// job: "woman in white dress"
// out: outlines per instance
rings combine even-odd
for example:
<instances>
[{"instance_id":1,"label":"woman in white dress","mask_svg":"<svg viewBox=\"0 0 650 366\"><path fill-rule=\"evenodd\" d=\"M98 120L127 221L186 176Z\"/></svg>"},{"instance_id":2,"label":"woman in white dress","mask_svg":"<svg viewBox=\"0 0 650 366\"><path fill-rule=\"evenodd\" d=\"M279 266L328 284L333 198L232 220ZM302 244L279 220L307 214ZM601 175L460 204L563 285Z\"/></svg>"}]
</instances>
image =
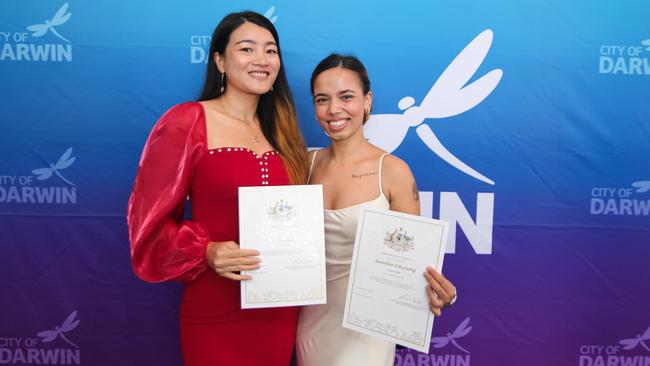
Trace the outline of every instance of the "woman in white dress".
<instances>
[{"instance_id":1,"label":"woman in white dress","mask_svg":"<svg viewBox=\"0 0 650 366\"><path fill-rule=\"evenodd\" d=\"M420 206L417 186L409 167L405 162L371 144L364 138L362 125L368 119L372 104L372 95L366 69L356 57L332 54L319 63L312 74L311 87L316 115L321 127L330 137L331 145L324 149L311 152L309 183L323 185L327 275L328 304L304 307L300 314L296 345L298 364L302 366L338 366L361 365L374 366L393 365L395 349L394 344L341 327L359 211L363 207L373 207L418 215ZM422 269L428 284L429 306L434 315L440 315L442 308L454 302L456 298L456 289L446 278L431 268Z\"/></svg>"}]
</instances>

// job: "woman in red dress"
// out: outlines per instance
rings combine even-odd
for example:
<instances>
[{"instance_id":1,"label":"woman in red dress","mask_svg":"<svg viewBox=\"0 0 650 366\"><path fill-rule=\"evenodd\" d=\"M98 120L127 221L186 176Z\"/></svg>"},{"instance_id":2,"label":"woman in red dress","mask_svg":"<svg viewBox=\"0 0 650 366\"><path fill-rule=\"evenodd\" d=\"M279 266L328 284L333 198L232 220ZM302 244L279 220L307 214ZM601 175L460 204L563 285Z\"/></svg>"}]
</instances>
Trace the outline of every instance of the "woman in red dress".
<instances>
[{"instance_id":1,"label":"woman in red dress","mask_svg":"<svg viewBox=\"0 0 650 366\"><path fill-rule=\"evenodd\" d=\"M183 281L184 289L180 313L181 347L185 365L289 365L295 338L298 308L240 309L240 281L251 279L238 271L259 268L258 252L238 247L238 186L305 184L307 173L306 149L297 125L294 105L281 61L278 35L272 23L263 16L252 11L227 15L214 30L210 51L214 61L208 64L205 84L198 102L184 103L173 107L163 115L154 127L145 146L128 207L128 220L133 269L139 277L148 282ZM183 206L188 195L191 201L192 220L183 220Z\"/></svg>"}]
</instances>

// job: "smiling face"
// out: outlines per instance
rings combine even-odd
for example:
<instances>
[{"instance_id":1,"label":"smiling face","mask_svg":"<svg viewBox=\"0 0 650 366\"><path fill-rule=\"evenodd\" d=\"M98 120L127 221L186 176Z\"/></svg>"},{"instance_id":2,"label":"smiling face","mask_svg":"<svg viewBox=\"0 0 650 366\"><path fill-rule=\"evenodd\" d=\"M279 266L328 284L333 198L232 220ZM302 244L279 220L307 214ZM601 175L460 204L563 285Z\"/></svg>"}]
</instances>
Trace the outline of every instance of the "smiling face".
<instances>
[{"instance_id":1,"label":"smiling face","mask_svg":"<svg viewBox=\"0 0 650 366\"><path fill-rule=\"evenodd\" d=\"M355 72L341 67L336 67L325 70L314 79L313 90L315 110L317 118L321 126L332 140L343 140L355 136L363 136L362 126L365 114L370 110L372 99L372 92L364 94L361 80Z\"/></svg>"},{"instance_id":2,"label":"smiling face","mask_svg":"<svg viewBox=\"0 0 650 366\"><path fill-rule=\"evenodd\" d=\"M281 65L277 45L272 35L268 30L249 22L245 22L231 33L229 41L225 49L225 55L215 53L214 60L219 71L225 73L226 85L226 94L229 90L252 94L261 95L269 91L276 79Z\"/></svg>"}]
</instances>

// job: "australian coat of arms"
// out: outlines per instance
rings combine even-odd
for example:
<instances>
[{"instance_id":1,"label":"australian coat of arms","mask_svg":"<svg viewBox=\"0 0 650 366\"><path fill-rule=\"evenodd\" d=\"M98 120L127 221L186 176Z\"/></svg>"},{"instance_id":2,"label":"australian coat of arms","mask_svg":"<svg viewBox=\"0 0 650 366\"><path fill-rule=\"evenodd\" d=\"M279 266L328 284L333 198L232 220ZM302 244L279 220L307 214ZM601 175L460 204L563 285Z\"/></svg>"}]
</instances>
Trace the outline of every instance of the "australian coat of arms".
<instances>
[{"instance_id":1,"label":"australian coat of arms","mask_svg":"<svg viewBox=\"0 0 650 366\"><path fill-rule=\"evenodd\" d=\"M273 205L269 207L268 211L268 215L272 220L279 221L286 221L296 216L295 208L283 199L281 199Z\"/></svg>"},{"instance_id":2,"label":"australian coat of arms","mask_svg":"<svg viewBox=\"0 0 650 366\"><path fill-rule=\"evenodd\" d=\"M400 227L391 231L386 231L384 238L384 244L389 248L395 251L400 252L405 252L414 249L415 245L413 236L408 234L408 232L402 227Z\"/></svg>"}]
</instances>

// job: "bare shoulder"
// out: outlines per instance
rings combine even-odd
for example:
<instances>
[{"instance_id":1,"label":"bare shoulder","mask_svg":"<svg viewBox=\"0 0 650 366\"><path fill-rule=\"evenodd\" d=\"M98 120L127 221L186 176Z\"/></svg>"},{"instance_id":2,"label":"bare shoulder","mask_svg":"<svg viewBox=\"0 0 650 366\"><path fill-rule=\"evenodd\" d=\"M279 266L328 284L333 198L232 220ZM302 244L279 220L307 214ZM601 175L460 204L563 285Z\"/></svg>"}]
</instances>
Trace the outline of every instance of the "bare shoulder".
<instances>
[{"instance_id":1,"label":"bare shoulder","mask_svg":"<svg viewBox=\"0 0 650 366\"><path fill-rule=\"evenodd\" d=\"M399 158L393 155L389 154L384 157L382 168L382 174L390 181L396 181L407 180L409 183L412 179L413 175L409 166L406 162Z\"/></svg>"},{"instance_id":2,"label":"bare shoulder","mask_svg":"<svg viewBox=\"0 0 650 366\"><path fill-rule=\"evenodd\" d=\"M310 178L312 182L316 182L312 179L316 179L316 181L320 182L324 167L327 164L323 164L324 161L326 161L328 153L327 148L319 148L308 151L308 161L310 173Z\"/></svg>"},{"instance_id":3,"label":"bare shoulder","mask_svg":"<svg viewBox=\"0 0 650 366\"><path fill-rule=\"evenodd\" d=\"M384 190L389 199L391 210L417 215L419 212L419 195L417 185L414 177L408 164L398 157L391 155L387 155L384 159L382 173L383 174L382 181L386 187Z\"/></svg>"},{"instance_id":4,"label":"bare shoulder","mask_svg":"<svg viewBox=\"0 0 650 366\"><path fill-rule=\"evenodd\" d=\"M316 161L321 161L327 154L328 156L328 148L326 147L324 148L317 148L308 151L308 159L310 163L316 154Z\"/></svg>"}]
</instances>

